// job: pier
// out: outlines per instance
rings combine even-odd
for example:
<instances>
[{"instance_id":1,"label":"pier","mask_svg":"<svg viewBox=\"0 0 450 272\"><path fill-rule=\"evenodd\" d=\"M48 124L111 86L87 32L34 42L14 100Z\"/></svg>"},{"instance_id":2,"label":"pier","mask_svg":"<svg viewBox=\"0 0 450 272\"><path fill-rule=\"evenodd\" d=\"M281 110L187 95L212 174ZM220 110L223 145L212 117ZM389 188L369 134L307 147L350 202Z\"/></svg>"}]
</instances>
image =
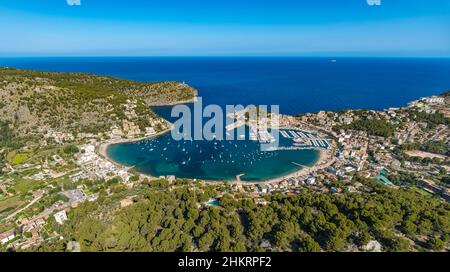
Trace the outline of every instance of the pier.
<instances>
[{"instance_id":1,"label":"pier","mask_svg":"<svg viewBox=\"0 0 450 272\"><path fill-rule=\"evenodd\" d=\"M280 130L280 134L285 138L294 140L293 147L281 147L276 150L295 150L299 149L318 148L326 149L330 146L327 140L317 137L315 134L294 129L287 130Z\"/></svg>"}]
</instances>

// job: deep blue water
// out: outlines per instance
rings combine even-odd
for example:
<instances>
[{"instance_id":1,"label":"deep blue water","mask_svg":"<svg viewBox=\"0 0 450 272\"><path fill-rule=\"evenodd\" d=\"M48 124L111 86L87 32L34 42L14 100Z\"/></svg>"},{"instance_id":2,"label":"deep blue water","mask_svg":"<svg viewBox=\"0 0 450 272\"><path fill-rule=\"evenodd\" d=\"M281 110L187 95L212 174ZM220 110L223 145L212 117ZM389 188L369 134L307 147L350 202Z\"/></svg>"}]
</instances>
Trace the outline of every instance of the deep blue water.
<instances>
[{"instance_id":1,"label":"deep blue water","mask_svg":"<svg viewBox=\"0 0 450 272\"><path fill-rule=\"evenodd\" d=\"M198 89L205 103L226 104L278 104L282 113L293 114L323 110L333 110L351 108L381 109L401 106L420 97L440 93L450 89L450 59L366 58L336 58L337 62L331 62L330 58L194 58L187 57L147 58L130 58L0 58L0 66L7 66L39 70L58 71L85 72L103 75L109 75L142 81L158 81L169 80L184 81Z\"/></svg>"}]
</instances>

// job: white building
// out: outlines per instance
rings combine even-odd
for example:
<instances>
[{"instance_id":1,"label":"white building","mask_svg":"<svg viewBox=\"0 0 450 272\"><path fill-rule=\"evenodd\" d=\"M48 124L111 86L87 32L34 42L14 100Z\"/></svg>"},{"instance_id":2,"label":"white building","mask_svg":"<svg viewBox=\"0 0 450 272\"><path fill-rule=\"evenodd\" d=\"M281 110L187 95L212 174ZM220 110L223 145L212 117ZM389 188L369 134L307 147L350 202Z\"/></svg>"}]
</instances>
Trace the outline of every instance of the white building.
<instances>
[{"instance_id":1,"label":"white building","mask_svg":"<svg viewBox=\"0 0 450 272\"><path fill-rule=\"evenodd\" d=\"M154 128L152 127L147 127L146 129L145 136L151 136L155 134L156 134L156 132Z\"/></svg>"},{"instance_id":2,"label":"white building","mask_svg":"<svg viewBox=\"0 0 450 272\"><path fill-rule=\"evenodd\" d=\"M54 217L57 223L63 225L61 224L65 224L63 223L68 219L67 216L66 212L63 210L61 211L60 211L54 214Z\"/></svg>"},{"instance_id":3,"label":"white building","mask_svg":"<svg viewBox=\"0 0 450 272\"><path fill-rule=\"evenodd\" d=\"M316 181L315 177L308 177L305 181L306 184L308 185L312 185L316 183Z\"/></svg>"},{"instance_id":4,"label":"white building","mask_svg":"<svg viewBox=\"0 0 450 272\"><path fill-rule=\"evenodd\" d=\"M170 183L175 181L176 180L176 176L172 175L168 175L167 178L167 179Z\"/></svg>"},{"instance_id":5,"label":"white building","mask_svg":"<svg viewBox=\"0 0 450 272\"><path fill-rule=\"evenodd\" d=\"M15 231L13 230L9 230L11 231L8 231L4 233L0 234L0 242L1 244L5 244L14 239L15 237Z\"/></svg>"},{"instance_id":6,"label":"white building","mask_svg":"<svg viewBox=\"0 0 450 272\"><path fill-rule=\"evenodd\" d=\"M426 103L433 104L441 104L445 102L445 99L442 97L434 96L429 97L423 98L423 102L424 100Z\"/></svg>"}]
</instances>

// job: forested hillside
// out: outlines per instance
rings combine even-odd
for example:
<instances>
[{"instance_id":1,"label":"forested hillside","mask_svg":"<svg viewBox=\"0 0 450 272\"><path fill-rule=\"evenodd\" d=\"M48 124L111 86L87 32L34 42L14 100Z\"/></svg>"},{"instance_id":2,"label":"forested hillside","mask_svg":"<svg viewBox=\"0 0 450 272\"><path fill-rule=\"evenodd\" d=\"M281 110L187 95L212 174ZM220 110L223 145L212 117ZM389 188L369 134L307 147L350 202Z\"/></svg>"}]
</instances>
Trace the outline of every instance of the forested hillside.
<instances>
[{"instance_id":1,"label":"forested hillside","mask_svg":"<svg viewBox=\"0 0 450 272\"><path fill-rule=\"evenodd\" d=\"M48 134L49 130L64 133L105 133L114 125L121 126L124 119L135 123L142 129L148 125L148 120L153 114L147 106L154 105L171 104L193 99L196 94L196 90L184 84L175 82L168 82L146 83L95 75L76 73L57 73L12 69L0 68L0 120L3 129L6 123L15 137L15 142L37 144L44 134ZM127 116L127 102L133 101L135 115Z\"/></svg>"},{"instance_id":2,"label":"forested hillside","mask_svg":"<svg viewBox=\"0 0 450 272\"><path fill-rule=\"evenodd\" d=\"M117 185L107 197L104 192L97 202L83 204L69 213L69 221L63 226L54 223L49 225L48 229L55 228L63 235L64 240L48 242L31 250L48 251L65 251L68 241L79 241L82 251L322 251L361 250L371 240L378 240L385 251L441 250L449 238L450 228L450 212L448 203L424 197L412 191L391 189L367 180L367 192L363 194L347 193L343 195L318 193L305 189L302 194L291 196L277 194L266 197L268 205L256 204L254 200L245 194L227 193L220 199L220 206L208 206L201 204L221 192L230 190L227 186L201 186L191 181L177 181L176 185L171 185L165 180L143 184L131 190L127 189L122 185ZM120 209L120 199L134 194L134 204Z\"/></svg>"}]
</instances>

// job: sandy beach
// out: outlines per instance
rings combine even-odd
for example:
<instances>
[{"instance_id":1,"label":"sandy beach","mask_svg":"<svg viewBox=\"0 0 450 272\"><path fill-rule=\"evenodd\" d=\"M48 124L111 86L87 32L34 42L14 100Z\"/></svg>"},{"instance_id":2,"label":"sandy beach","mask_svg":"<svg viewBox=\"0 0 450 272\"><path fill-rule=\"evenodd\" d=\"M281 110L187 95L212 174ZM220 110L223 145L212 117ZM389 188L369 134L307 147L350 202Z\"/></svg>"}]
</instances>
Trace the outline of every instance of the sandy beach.
<instances>
[{"instance_id":1,"label":"sandy beach","mask_svg":"<svg viewBox=\"0 0 450 272\"><path fill-rule=\"evenodd\" d=\"M119 167L125 167L128 169L134 168L132 167L127 167L114 161L107 155L107 151L110 145L118 144L121 143L125 143L141 141L143 140L150 139L163 135L170 132L172 124L170 124L170 128L167 129L153 135L144 137L137 138L123 139L115 139L104 142L99 144L96 149L97 154L101 157L107 160L115 165ZM139 172L139 174L143 177L150 179L155 179L158 178L144 173Z\"/></svg>"},{"instance_id":2,"label":"sandy beach","mask_svg":"<svg viewBox=\"0 0 450 272\"><path fill-rule=\"evenodd\" d=\"M227 183L234 184L232 183L255 184L264 184L277 183L290 178L306 177L311 174L332 164L334 161L332 154L332 150L319 150L319 157L313 166L310 167L306 166L302 166L301 169L293 173L276 178L263 181L227 181Z\"/></svg>"}]
</instances>

